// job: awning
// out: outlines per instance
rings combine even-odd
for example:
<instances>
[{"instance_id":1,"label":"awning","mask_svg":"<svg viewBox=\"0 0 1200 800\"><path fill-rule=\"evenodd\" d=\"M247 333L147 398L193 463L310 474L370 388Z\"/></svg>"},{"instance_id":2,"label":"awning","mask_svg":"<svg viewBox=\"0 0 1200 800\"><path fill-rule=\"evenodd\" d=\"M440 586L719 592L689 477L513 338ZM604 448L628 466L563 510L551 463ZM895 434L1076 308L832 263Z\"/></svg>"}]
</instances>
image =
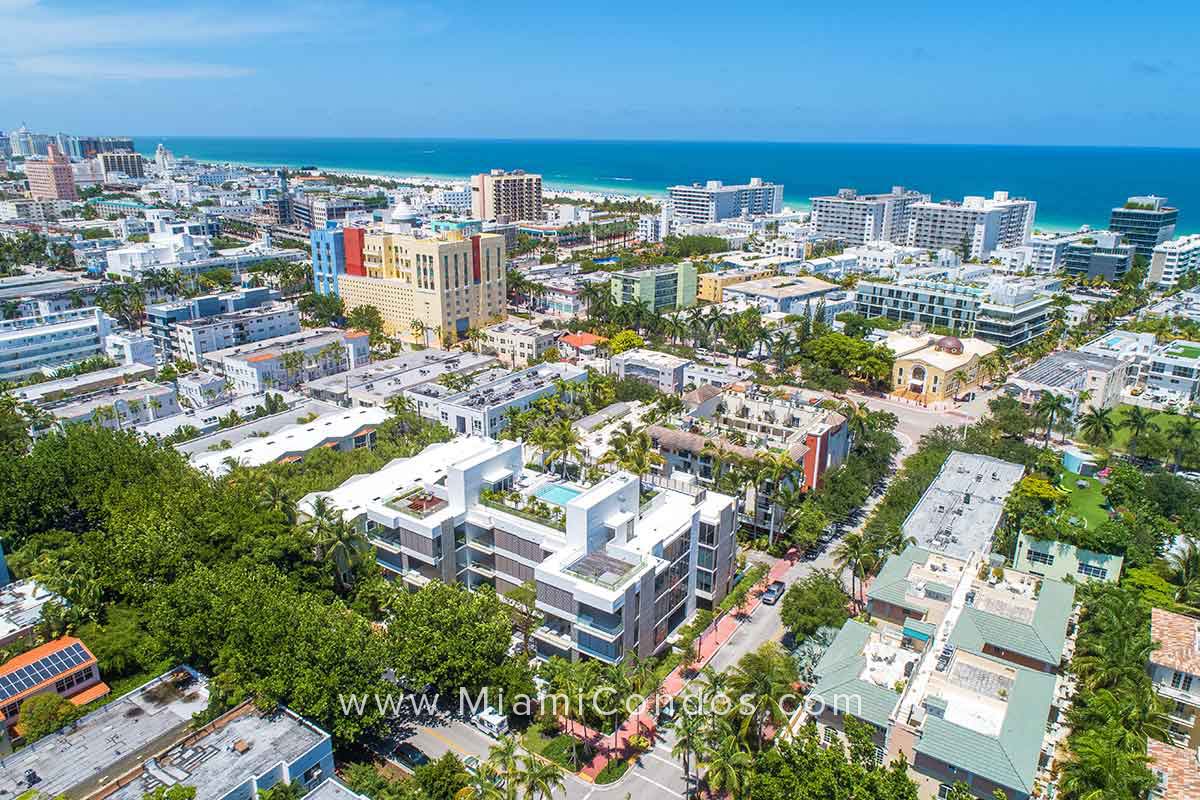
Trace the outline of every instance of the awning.
<instances>
[{"instance_id":1,"label":"awning","mask_svg":"<svg viewBox=\"0 0 1200 800\"><path fill-rule=\"evenodd\" d=\"M932 624L913 619L906 619L903 628L903 633L908 637L922 641L929 641L932 637L936 629Z\"/></svg>"},{"instance_id":2,"label":"awning","mask_svg":"<svg viewBox=\"0 0 1200 800\"><path fill-rule=\"evenodd\" d=\"M498 468L489 471L482 476L483 481L491 484L495 484L503 481L513 476L513 471L508 468Z\"/></svg>"},{"instance_id":3,"label":"awning","mask_svg":"<svg viewBox=\"0 0 1200 800\"><path fill-rule=\"evenodd\" d=\"M279 459L277 463L292 463L297 462L302 460L302 455L288 455Z\"/></svg>"},{"instance_id":4,"label":"awning","mask_svg":"<svg viewBox=\"0 0 1200 800\"><path fill-rule=\"evenodd\" d=\"M83 706L110 693L110 688L105 682L100 682L68 698L71 703L76 706Z\"/></svg>"},{"instance_id":5,"label":"awning","mask_svg":"<svg viewBox=\"0 0 1200 800\"><path fill-rule=\"evenodd\" d=\"M634 515L629 512L622 511L613 514L605 518L604 523L605 526L615 529L634 519Z\"/></svg>"}]
</instances>

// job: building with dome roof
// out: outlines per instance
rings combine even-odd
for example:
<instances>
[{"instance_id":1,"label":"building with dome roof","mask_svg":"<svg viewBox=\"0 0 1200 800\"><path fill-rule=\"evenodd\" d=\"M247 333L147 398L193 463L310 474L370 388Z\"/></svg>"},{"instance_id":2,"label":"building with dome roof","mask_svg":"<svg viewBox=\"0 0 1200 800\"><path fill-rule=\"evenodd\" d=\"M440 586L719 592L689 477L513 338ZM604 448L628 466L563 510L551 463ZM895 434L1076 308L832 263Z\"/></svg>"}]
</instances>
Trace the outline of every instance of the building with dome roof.
<instances>
[{"instance_id":1,"label":"building with dome roof","mask_svg":"<svg viewBox=\"0 0 1200 800\"><path fill-rule=\"evenodd\" d=\"M962 339L952 335L940 336L926 332L920 325L891 333L885 343L896 355L893 367L893 394L901 399L911 400L927 405L952 401L955 395L961 395L978 386L983 380L980 364L981 359L997 350L996 346L975 338Z\"/></svg>"}]
</instances>

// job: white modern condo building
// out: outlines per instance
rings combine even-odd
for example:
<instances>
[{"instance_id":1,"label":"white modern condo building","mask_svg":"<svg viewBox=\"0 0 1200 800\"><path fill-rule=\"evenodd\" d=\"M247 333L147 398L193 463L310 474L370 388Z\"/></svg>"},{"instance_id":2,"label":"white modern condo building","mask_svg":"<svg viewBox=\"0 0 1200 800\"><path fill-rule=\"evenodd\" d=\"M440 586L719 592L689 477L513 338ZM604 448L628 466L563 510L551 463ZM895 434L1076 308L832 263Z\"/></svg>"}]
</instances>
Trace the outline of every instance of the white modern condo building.
<instances>
[{"instance_id":1,"label":"white modern condo building","mask_svg":"<svg viewBox=\"0 0 1200 800\"><path fill-rule=\"evenodd\" d=\"M522 443L462 435L451 442L433 445L411 458L396 459L375 473L356 476L332 491L308 494L298 505L302 514L313 515L319 498L367 534L375 547L377 561L389 577L416 589L432 580L463 584L474 590L487 587L502 594L525 583L535 584L538 610L545 618L534 637L539 655L595 659L616 664L630 651L644 657L655 653L698 606L718 604L730 588L735 548L735 504L733 498L686 483L657 481L652 487L631 473L618 471L593 484L568 481L526 468Z\"/></svg>"},{"instance_id":2,"label":"white modern condo building","mask_svg":"<svg viewBox=\"0 0 1200 800\"><path fill-rule=\"evenodd\" d=\"M758 214L778 214L782 209L783 185L764 181L760 178L751 178L747 184L727 185L717 180L710 180L703 184L679 185L669 187L668 191L675 223L711 223L727 219Z\"/></svg>"}]
</instances>

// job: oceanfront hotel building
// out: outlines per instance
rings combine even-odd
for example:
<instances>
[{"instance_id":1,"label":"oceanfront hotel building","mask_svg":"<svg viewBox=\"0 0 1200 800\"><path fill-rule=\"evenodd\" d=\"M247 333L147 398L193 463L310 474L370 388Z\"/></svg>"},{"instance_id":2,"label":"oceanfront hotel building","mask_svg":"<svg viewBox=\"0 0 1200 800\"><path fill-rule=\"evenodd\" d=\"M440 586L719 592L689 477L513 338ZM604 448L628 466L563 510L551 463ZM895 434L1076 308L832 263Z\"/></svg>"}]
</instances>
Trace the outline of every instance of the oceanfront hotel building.
<instances>
[{"instance_id":1,"label":"oceanfront hotel building","mask_svg":"<svg viewBox=\"0 0 1200 800\"><path fill-rule=\"evenodd\" d=\"M713 607L728 592L734 568L736 518L734 498L682 481L670 481L618 471L591 485L526 468L530 455L521 443L461 435L450 442L432 445L413 457L394 460L375 473L355 476L331 491L308 494L299 502L300 513L311 516L320 497L368 536L385 574L416 589L433 580L463 584L473 590L487 586L501 595L525 583L534 583L543 622L533 637L538 655L619 663L629 651L646 658L664 648L668 637L700 606Z\"/></svg>"}]
</instances>

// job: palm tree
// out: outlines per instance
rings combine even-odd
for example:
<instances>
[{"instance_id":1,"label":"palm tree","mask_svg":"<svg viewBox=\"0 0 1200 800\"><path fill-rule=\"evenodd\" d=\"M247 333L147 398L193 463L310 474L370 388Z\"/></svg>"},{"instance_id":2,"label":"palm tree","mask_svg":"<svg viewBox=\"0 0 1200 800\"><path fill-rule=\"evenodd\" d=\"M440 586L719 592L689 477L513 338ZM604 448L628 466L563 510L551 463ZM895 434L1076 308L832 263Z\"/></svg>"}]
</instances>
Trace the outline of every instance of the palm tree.
<instances>
[{"instance_id":1,"label":"palm tree","mask_svg":"<svg viewBox=\"0 0 1200 800\"><path fill-rule=\"evenodd\" d=\"M692 792L691 765L691 758L693 754L699 755L703 742L702 734L704 725L701 717L685 710L672 722L671 729L675 737L675 742L671 750L671 756L682 760L685 782L689 796Z\"/></svg>"},{"instance_id":2,"label":"palm tree","mask_svg":"<svg viewBox=\"0 0 1200 800\"><path fill-rule=\"evenodd\" d=\"M427 330L423 322L419 319L414 318L410 324L410 330L414 338L421 340L421 344L427 346Z\"/></svg>"},{"instance_id":3,"label":"palm tree","mask_svg":"<svg viewBox=\"0 0 1200 800\"><path fill-rule=\"evenodd\" d=\"M851 594L856 604L860 603L856 587L856 579L865 579L864 562L871 556L873 552L861 532L851 532L842 539L833 552L834 564L838 567L839 573L849 569L851 574Z\"/></svg>"},{"instance_id":4,"label":"palm tree","mask_svg":"<svg viewBox=\"0 0 1200 800\"><path fill-rule=\"evenodd\" d=\"M864 442L869 431L871 423L871 412L866 403L860 403L847 399L840 404L839 411L846 420L848 430L853 442Z\"/></svg>"},{"instance_id":5,"label":"palm tree","mask_svg":"<svg viewBox=\"0 0 1200 800\"><path fill-rule=\"evenodd\" d=\"M529 755L525 755L521 760L521 769L516 782L524 791L524 800L537 800L541 798L549 800L557 790L562 789L564 784L563 769L558 764Z\"/></svg>"},{"instance_id":6,"label":"palm tree","mask_svg":"<svg viewBox=\"0 0 1200 800\"><path fill-rule=\"evenodd\" d=\"M485 761L472 773L468 773L467 784L454 795L454 800L506 800L506 793L498 785L500 777L494 766Z\"/></svg>"},{"instance_id":7,"label":"palm tree","mask_svg":"<svg viewBox=\"0 0 1200 800\"><path fill-rule=\"evenodd\" d=\"M759 750L763 747L765 728L768 722L777 725L787 721L788 715L782 704L783 697L790 693L798 677L795 664L789 654L776 642L769 642L742 657L731 673L729 682L731 693L748 701L752 710L743 722L742 733L748 738L752 731Z\"/></svg>"},{"instance_id":8,"label":"palm tree","mask_svg":"<svg viewBox=\"0 0 1200 800\"><path fill-rule=\"evenodd\" d=\"M1081 420L1080 427L1082 438L1088 443L1098 447L1103 447L1110 443L1116 430L1116 424L1109 409L1092 406L1086 411Z\"/></svg>"},{"instance_id":9,"label":"palm tree","mask_svg":"<svg viewBox=\"0 0 1200 800\"><path fill-rule=\"evenodd\" d=\"M566 480L568 460L573 458L579 463L582 472L583 460L582 437L578 429L568 419L560 419L549 428L546 443L548 447L545 457L546 464L561 460L562 466L562 477Z\"/></svg>"},{"instance_id":10,"label":"palm tree","mask_svg":"<svg viewBox=\"0 0 1200 800\"><path fill-rule=\"evenodd\" d=\"M1059 422L1070 413L1070 402L1064 397L1049 391L1043 391L1034 407L1034 413L1038 420L1045 425L1045 443L1048 447L1051 432L1054 428L1055 424Z\"/></svg>"},{"instance_id":11,"label":"palm tree","mask_svg":"<svg viewBox=\"0 0 1200 800\"><path fill-rule=\"evenodd\" d=\"M357 527L345 521L340 511L332 512L326 504L326 514L320 517L314 516L315 525L310 523L309 527L315 548L321 559L333 563L335 583L339 589L347 590L353 586L355 569L371 549L371 544ZM318 498L316 502L321 502L325 498Z\"/></svg>"},{"instance_id":12,"label":"palm tree","mask_svg":"<svg viewBox=\"0 0 1200 800\"><path fill-rule=\"evenodd\" d=\"M282 354L279 360L280 366L288 376L290 382L293 387L296 384L298 375L302 372L307 362L306 356L303 351L290 351Z\"/></svg>"},{"instance_id":13,"label":"palm tree","mask_svg":"<svg viewBox=\"0 0 1200 800\"><path fill-rule=\"evenodd\" d=\"M1180 603L1193 604L1200 598L1200 546L1192 536L1185 536L1182 547L1176 549L1169 554L1168 561L1172 583L1177 585L1175 600Z\"/></svg>"},{"instance_id":14,"label":"palm tree","mask_svg":"<svg viewBox=\"0 0 1200 800\"><path fill-rule=\"evenodd\" d=\"M745 781L745 777L753 763L750 755L744 748L736 736L730 735L720 740L714 747L707 748L704 755L705 781L712 792L727 793L732 800L739 800Z\"/></svg>"},{"instance_id":15,"label":"palm tree","mask_svg":"<svg viewBox=\"0 0 1200 800\"><path fill-rule=\"evenodd\" d=\"M520 764L521 752L519 742L515 736L509 734L499 739L498 743L490 748L486 763L491 767L495 774L504 778L506 783L505 789L510 800L515 800L518 789L518 783L521 772Z\"/></svg>"},{"instance_id":16,"label":"palm tree","mask_svg":"<svg viewBox=\"0 0 1200 800\"><path fill-rule=\"evenodd\" d=\"M1120 428L1130 430L1129 449L1130 454L1137 455L1141 439L1147 432L1159 430L1154 420L1154 413L1139 406L1132 406L1128 410L1120 424Z\"/></svg>"},{"instance_id":17,"label":"palm tree","mask_svg":"<svg viewBox=\"0 0 1200 800\"><path fill-rule=\"evenodd\" d=\"M777 492L787 484L797 485L803 482L803 467L790 456L789 452L770 453L759 461L759 471L756 477L756 504L759 490L766 496L770 492ZM779 510L778 505L772 497L768 505L769 526L768 546L772 546L774 542L776 523ZM772 489L767 489L768 484Z\"/></svg>"}]
</instances>

